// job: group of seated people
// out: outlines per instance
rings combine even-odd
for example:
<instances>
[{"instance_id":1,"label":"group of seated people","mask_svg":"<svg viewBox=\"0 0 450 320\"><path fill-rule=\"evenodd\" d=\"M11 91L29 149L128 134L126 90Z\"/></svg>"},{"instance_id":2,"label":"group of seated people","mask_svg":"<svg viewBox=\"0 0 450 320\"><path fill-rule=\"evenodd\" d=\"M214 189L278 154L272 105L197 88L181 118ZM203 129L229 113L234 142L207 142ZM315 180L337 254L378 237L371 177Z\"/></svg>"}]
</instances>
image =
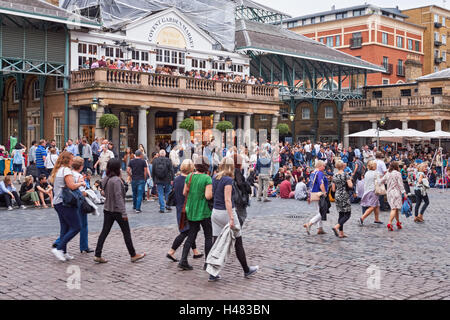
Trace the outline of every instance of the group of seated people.
<instances>
[{"instance_id":1,"label":"group of seated people","mask_svg":"<svg viewBox=\"0 0 450 320\"><path fill-rule=\"evenodd\" d=\"M25 204L34 205L35 208L49 208L48 204L53 208L53 186L47 181L48 177L44 174L39 175L41 176L35 177L32 175L27 175L18 192L12 181L11 176L6 176L0 183L0 204L2 203L9 210L13 210L13 204L17 205L18 208L25 209ZM97 180L91 187L90 181L92 176L92 172L89 168L84 175L86 183L86 187L83 191L84 196L89 198L94 204L101 204L104 202L104 198L101 194L101 181Z\"/></svg>"},{"instance_id":2,"label":"group of seated people","mask_svg":"<svg viewBox=\"0 0 450 320\"><path fill-rule=\"evenodd\" d=\"M116 58L115 60L107 59L103 56L100 60L93 58L92 62L88 59L82 64L81 69L86 69L103 68L123 70L153 73L158 74L178 76L183 76L192 78L239 83L262 85L267 84L262 77L257 77L245 75L245 78L238 74L212 72L211 70L207 71L201 70L194 70L182 72L176 67L164 67L158 66L155 68L149 64L141 64L130 61L124 62L121 60Z\"/></svg>"}]
</instances>

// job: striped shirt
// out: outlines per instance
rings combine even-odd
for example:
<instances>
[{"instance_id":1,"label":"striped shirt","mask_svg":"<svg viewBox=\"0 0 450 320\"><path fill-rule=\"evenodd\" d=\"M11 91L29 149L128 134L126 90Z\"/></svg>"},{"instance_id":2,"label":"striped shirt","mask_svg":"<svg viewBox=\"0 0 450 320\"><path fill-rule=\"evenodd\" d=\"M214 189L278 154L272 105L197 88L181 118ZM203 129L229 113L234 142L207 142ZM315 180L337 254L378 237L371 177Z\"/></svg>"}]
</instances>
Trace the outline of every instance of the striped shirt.
<instances>
[{"instance_id":1,"label":"striped shirt","mask_svg":"<svg viewBox=\"0 0 450 320\"><path fill-rule=\"evenodd\" d=\"M47 156L47 154L46 149L42 146L40 144L36 150L36 167L39 168L45 168L44 159L43 157Z\"/></svg>"}]
</instances>

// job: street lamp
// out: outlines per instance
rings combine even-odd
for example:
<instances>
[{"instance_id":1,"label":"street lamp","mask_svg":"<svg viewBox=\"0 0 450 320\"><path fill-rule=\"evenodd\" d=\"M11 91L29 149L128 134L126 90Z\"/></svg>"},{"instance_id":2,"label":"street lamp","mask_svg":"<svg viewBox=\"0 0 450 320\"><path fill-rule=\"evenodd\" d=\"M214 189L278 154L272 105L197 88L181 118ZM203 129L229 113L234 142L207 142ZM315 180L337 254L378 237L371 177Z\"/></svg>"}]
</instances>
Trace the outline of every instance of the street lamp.
<instances>
[{"instance_id":1,"label":"street lamp","mask_svg":"<svg viewBox=\"0 0 450 320\"><path fill-rule=\"evenodd\" d=\"M96 112L98 108L99 103L99 99L97 98L93 98L93 99L90 105L91 106L91 110L94 112Z\"/></svg>"},{"instance_id":2,"label":"street lamp","mask_svg":"<svg viewBox=\"0 0 450 320\"><path fill-rule=\"evenodd\" d=\"M295 117L295 114L294 113L290 113L289 118L291 122L293 122Z\"/></svg>"},{"instance_id":3,"label":"street lamp","mask_svg":"<svg viewBox=\"0 0 450 320\"><path fill-rule=\"evenodd\" d=\"M232 59L229 57L228 56L225 60L226 65L229 67L232 65Z\"/></svg>"}]
</instances>

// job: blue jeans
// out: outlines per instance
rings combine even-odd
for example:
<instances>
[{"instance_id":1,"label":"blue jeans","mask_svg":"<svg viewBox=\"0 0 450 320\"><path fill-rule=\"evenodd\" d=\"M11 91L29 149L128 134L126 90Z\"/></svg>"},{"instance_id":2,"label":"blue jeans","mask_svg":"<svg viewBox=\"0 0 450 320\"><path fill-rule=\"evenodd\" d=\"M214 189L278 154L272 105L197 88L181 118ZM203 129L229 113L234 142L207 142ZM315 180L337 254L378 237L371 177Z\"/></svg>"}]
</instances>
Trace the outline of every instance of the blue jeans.
<instances>
[{"instance_id":1,"label":"blue jeans","mask_svg":"<svg viewBox=\"0 0 450 320\"><path fill-rule=\"evenodd\" d=\"M136 180L131 182L133 198L133 208L137 210L140 210L143 197L145 190L145 180Z\"/></svg>"},{"instance_id":2,"label":"blue jeans","mask_svg":"<svg viewBox=\"0 0 450 320\"><path fill-rule=\"evenodd\" d=\"M81 229L80 230L80 251L83 251L88 249L89 248L88 243L88 221L87 214L82 213L81 210L78 210L78 215ZM58 246L61 241L61 237L60 237L53 243L57 246Z\"/></svg>"},{"instance_id":3,"label":"blue jeans","mask_svg":"<svg viewBox=\"0 0 450 320\"><path fill-rule=\"evenodd\" d=\"M165 203L171 190L171 185L169 184L161 184L159 183L155 186L157 186L158 198L159 200L160 210L163 211L165 210Z\"/></svg>"},{"instance_id":4,"label":"blue jeans","mask_svg":"<svg viewBox=\"0 0 450 320\"><path fill-rule=\"evenodd\" d=\"M67 252L67 243L75 237L79 233L81 228L80 224L80 220L78 214L78 208L69 207L65 207L62 203L54 205L56 211L57 211L60 222L60 233L59 242L56 249L61 250L65 253Z\"/></svg>"}]
</instances>

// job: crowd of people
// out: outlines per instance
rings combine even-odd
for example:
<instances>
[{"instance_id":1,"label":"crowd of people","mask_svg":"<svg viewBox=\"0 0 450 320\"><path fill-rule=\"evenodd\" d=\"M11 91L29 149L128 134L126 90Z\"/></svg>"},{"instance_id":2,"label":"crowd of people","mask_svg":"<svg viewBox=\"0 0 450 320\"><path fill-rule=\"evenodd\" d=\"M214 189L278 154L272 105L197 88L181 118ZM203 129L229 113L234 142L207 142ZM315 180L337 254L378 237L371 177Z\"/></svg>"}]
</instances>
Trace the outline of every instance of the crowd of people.
<instances>
[{"instance_id":1,"label":"crowd of people","mask_svg":"<svg viewBox=\"0 0 450 320\"><path fill-rule=\"evenodd\" d=\"M345 238L344 225L351 217L352 203L360 203L362 210L357 222L363 227L372 213L376 224L385 224L380 218L380 211L391 211L386 226L389 231L403 228L400 217L405 200L415 203L414 222L423 224L425 212L429 204L428 190L433 187L450 187L450 167L447 154L440 149L434 150L429 146L407 144L402 151L386 145L378 149L375 143L361 148L343 147L342 143L313 143L309 140L301 143L253 143L249 148L245 146L226 148L213 139L203 144L162 141L150 156L142 145L134 152L129 147L121 158L110 141L97 137L90 145L85 137L76 140L68 139L63 150L59 150L54 140L33 142L28 151L26 164L25 157L26 147L20 143L16 144L12 153L13 175L5 177L0 183L0 198L11 211L14 204L23 209L25 202L38 207L54 206L60 221L60 236L53 244L52 253L61 261L74 259L67 251L67 243L80 233L80 253L95 252L94 261L98 263L109 262L102 255L103 246L114 222L119 223L132 263L142 259L146 253L137 253L134 248L125 203L127 191L131 185L133 211L141 214L143 200L154 201L158 198L160 214L171 212L174 206L179 231L165 257L177 263L181 270L193 270L187 259L192 249L194 259L205 258L204 269L209 275L208 281L217 281L233 246L246 278L258 272L258 266L250 266L247 261L242 236L242 228L247 217L247 208L252 200L270 202L272 198L293 199L310 203L315 214L303 226L309 236L314 225L319 235L326 234L324 226L333 201L338 215L337 222L331 229L338 238ZM104 223L95 250L88 247L88 214L100 215L97 207L103 203ZM196 239L201 228L204 234L204 254L197 249ZM176 250L183 245L181 259L175 257ZM16 183L21 184L19 194L15 187ZM99 177L94 183L93 175ZM22 184L22 174L26 177Z\"/></svg>"},{"instance_id":2,"label":"crowd of people","mask_svg":"<svg viewBox=\"0 0 450 320\"><path fill-rule=\"evenodd\" d=\"M154 67L150 64L141 64L130 61L125 62L118 58L112 59L106 59L103 55L101 59L92 58L92 61L88 59L81 65L81 69L88 69L103 68L132 71L143 72L166 75L181 76L199 79L222 81L240 83L262 85L267 84L262 77L258 77L245 75L244 77L238 74L219 72L214 72L211 70L192 70L184 72L177 67L161 66Z\"/></svg>"}]
</instances>

